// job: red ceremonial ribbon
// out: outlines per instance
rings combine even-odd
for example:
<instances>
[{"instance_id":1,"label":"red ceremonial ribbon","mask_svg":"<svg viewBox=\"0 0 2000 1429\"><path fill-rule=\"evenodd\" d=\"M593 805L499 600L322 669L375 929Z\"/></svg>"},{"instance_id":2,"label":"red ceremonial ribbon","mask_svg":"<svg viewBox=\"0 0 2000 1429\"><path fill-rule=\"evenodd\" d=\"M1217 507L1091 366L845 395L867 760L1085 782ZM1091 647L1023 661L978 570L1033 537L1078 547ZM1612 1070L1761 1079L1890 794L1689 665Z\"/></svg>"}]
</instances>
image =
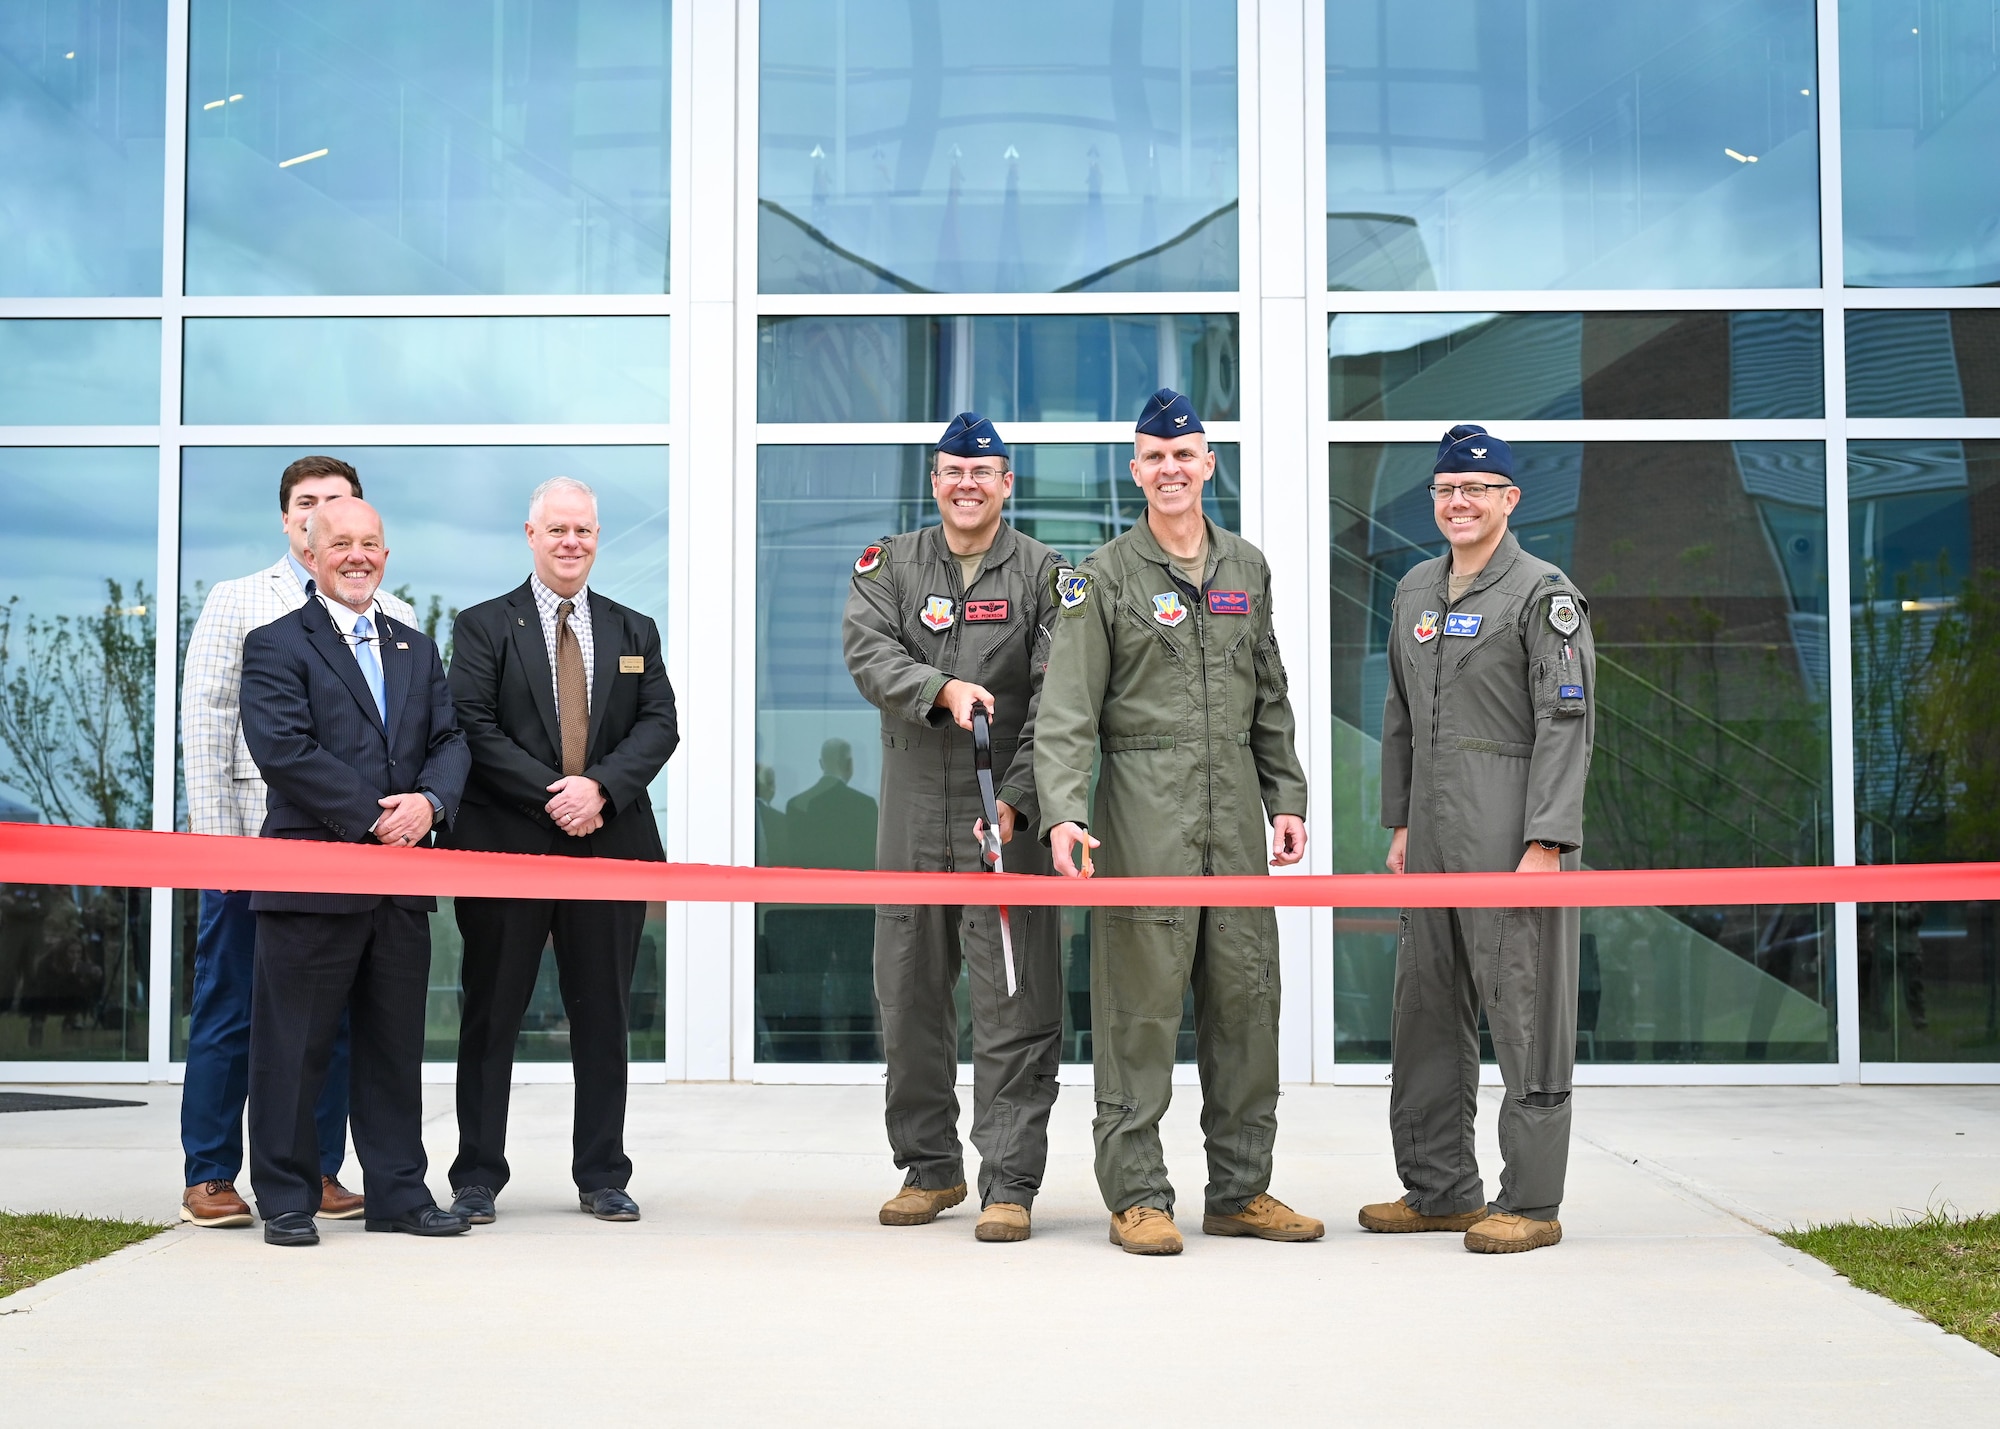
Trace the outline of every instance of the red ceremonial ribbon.
<instances>
[{"instance_id":1,"label":"red ceremonial ribbon","mask_svg":"<svg viewBox=\"0 0 2000 1429\"><path fill-rule=\"evenodd\" d=\"M375 845L0 823L0 882L121 887L225 888L299 892L741 903L1281 907L1591 907L1910 902L2000 899L2000 863L1589 871L1526 875L1513 872L1385 875L1188 876L1078 879L978 872L931 873L743 867L385 847Z\"/></svg>"}]
</instances>

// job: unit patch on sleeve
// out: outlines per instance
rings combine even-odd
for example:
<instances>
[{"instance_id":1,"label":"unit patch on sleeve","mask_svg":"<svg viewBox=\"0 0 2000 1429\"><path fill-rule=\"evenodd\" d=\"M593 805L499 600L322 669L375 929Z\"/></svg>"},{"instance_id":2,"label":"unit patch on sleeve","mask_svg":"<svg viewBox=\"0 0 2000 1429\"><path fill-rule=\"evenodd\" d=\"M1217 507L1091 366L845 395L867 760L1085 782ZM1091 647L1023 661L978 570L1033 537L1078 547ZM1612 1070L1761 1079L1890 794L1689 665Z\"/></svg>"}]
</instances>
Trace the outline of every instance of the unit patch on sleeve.
<instances>
[{"instance_id":1,"label":"unit patch on sleeve","mask_svg":"<svg viewBox=\"0 0 2000 1429\"><path fill-rule=\"evenodd\" d=\"M1423 611L1413 630L1414 638L1420 643L1427 643L1438 635L1439 612Z\"/></svg>"},{"instance_id":2,"label":"unit patch on sleeve","mask_svg":"<svg viewBox=\"0 0 2000 1429\"><path fill-rule=\"evenodd\" d=\"M1550 598L1548 617L1551 626L1564 636L1573 635L1580 626L1581 620L1574 598L1566 594L1558 594Z\"/></svg>"},{"instance_id":3,"label":"unit patch on sleeve","mask_svg":"<svg viewBox=\"0 0 2000 1429\"><path fill-rule=\"evenodd\" d=\"M1004 622L1009 618L1009 601L1005 599L987 599L983 600L969 600L964 604L963 617L967 623Z\"/></svg>"},{"instance_id":4,"label":"unit patch on sleeve","mask_svg":"<svg viewBox=\"0 0 2000 1429\"><path fill-rule=\"evenodd\" d=\"M1484 616L1480 613L1452 613L1445 616L1444 633L1448 636L1477 637Z\"/></svg>"},{"instance_id":5,"label":"unit patch on sleeve","mask_svg":"<svg viewBox=\"0 0 2000 1429\"><path fill-rule=\"evenodd\" d=\"M1057 570L1055 576L1055 592L1064 611L1073 611L1085 603L1089 589L1089 578L1088 573L1065 567Z\"/></svg>"},{"instance_id":6,"label":"unit patch on sleeve","mask_svg":"<svg viewBox=\"0 0 2000 1429\"><path fill-rule=\"evenodd\" d=\"M919 616L922 623L935 632L942 632L954 624L954 603L950 598L933 595L928 597L925 605Z\"/></svg>"},{"instance_id":7,"label":"unit patch on sleeve","mask_svg":"<svg viewBox=\"0 0 2000 1429\"><path fill-rule=\"evenodd\" d=\"M1207 594L1207 606L1210 614L1250 615L1251 611L1251 600L1248 591L1210 590Z\"/></svg>"},{"instance_id":8,"label":"unit patch on sleeve","mask_svg":"<svg viewBox=\"0 0 2000 1429\"><path fill-rule=\"evenodd\" d=\"M881 566L884 556L884 547L878 544L871 544L863 552L854 564L854 570L857 575L870 575Z\"/></svg>"}]
</instances>

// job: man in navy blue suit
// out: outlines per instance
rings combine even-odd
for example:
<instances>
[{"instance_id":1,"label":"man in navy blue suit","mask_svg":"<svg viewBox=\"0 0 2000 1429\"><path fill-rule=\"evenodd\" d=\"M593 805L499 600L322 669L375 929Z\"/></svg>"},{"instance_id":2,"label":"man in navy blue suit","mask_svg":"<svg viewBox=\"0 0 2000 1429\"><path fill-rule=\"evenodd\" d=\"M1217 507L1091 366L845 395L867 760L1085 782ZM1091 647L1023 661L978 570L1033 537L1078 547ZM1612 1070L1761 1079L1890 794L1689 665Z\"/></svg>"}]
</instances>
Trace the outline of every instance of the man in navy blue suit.
<instances>
[{"instance_id":1,"label":"man in navy blue suit","mask_svg":"<svg viewBox=\"0 0 2000 1429\"><path fill-rule=\"evenodd\" d=\"M269 789L262 837L420 846L455 817L470 764L436 645L420 632L385 616L376 597L389 556L379 515L367 502L352 497L319 507L308 525L306 562L317 589L301 608L251 632L244 642L241 712L244 739ZM271 1245L316 1245L321 1186L314 1109L344 1008L349 1009L352 1048L350 1125L363 1171L367 1229L435 1236L462 1233L468 1221L438 1207L425 1183L427 1161L421 1138L421 1065L430 953L430 897L257 892L251 900L258 922L250 1050L249 1127L252 1185Z\"/></svg>"}]
</instances>

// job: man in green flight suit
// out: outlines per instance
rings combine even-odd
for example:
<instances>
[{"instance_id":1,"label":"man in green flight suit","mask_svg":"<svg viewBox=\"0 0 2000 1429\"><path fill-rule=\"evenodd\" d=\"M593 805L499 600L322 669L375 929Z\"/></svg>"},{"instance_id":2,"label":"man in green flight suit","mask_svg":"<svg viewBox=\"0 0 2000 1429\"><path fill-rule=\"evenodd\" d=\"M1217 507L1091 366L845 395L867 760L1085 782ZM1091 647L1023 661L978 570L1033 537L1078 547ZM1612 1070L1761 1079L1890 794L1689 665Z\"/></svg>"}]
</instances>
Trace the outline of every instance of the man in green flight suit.
<instances>
[{"instance_id":1,"label":"man in green flight suit","mask_svg":"<svg viewBox=\"0 0 2000 1429\"><path fill-rule=\"evenodd\" d=\"M1148 502L1144 516L1076 569L1055 577L1059 606L1037 728L1035 769L1043 829L1058 874L1080 877L1092 870L1088 849L1100 849L1102 871L1119 876L1263 873L1265 813L1271 822L1270 864L1295 865L1305 850L1306 781L1294 748L1294 721L1272 622L1270 572L1261 551L1204 518L1201 494L1216 465L1202 426L1186 397L1164 388L1150 398L1136 428L1131 473ZM1278 931L1270 908L1131 907L1093 913L1091 998L1096 1100L1096 1173L1111 1219L1110 1240L1132 1254L1172 1255L1183 1249L1157 1127L1169 1104L1184 995L1192 984L1208 1166L1203 1232L1289 1241L1316 1240L1325 1228L1269 1196L1278 1091ZM1089 786L1101 743L1103 758L1093 812Z\"/></svg>"},{"instance_id":2,"label":"man in green flight suit","mask_svg":"<svg viewBox=\"0 0 2000 1429\"><path fill-rule=\"evenodd\" d=\"M1033 829L1038 816L1032 752L1060 554L1014 529L1002 516L1014 481L1007 447L987 420L969 411L953 419L933 453L931 481L943 522L870 545L856 561L844 621L844 654L857 689L882 712L883 765L876 867L910 871L977 871L982 865L976 826L984 825L970 732L975 704L989 714L999 825L1007 872L1049 874L1048 853L1033 839L1013 840L1016 824ZM1061 1018L1058 908L1016 906L1009 915L1018 991L1007 993L999 908L906 905L877 907L873 966L887 1071L886 1125L895 1160L906 1182L878 1213L883 1225L923 1225L965 1198L967 1188L958 1134L956 989L962 958L970 973L975 1107L971 1138L980 1155L982 1212L974 1231L980 1241L1025 1241L1047 1157L1047 1123L1058 1089Z\"/></svg>"},{"instance_id":3,"label":"man in green flight suit","mask_svg":"<svg viewBox=\"0 0 2000 1429\"><path fill-rule=\"evenodd\" d=\"M1392 831L1390 872L1546 872L1580 868L1584 793L1594 736L1595 649L1583 597L1561 569L1523 551L1507 526L1521 497L1508 445L1476 425L1454 426L1441 440L1430 488L1436 525L1449 543L1449 553L1419 563L1404 576L1392 599L1381 757L1381 823ZM1579 964L1579 910L1522 906L1502 909L1410 909L1402 915L1393 995L1391 1124L1403 1198L1360 1208L1360 1225L1376 1232L1463 1232L1466 1249L1483 1253L1524 1252L1557 1243L1570 1133ZM1505 1091L1496 1122L1504 1164L1497 1200L1487 1203L1475 1160L1474 1127L1480 1069L1479 1011L1483 1005Z\"/></svg>"}]
</instances>

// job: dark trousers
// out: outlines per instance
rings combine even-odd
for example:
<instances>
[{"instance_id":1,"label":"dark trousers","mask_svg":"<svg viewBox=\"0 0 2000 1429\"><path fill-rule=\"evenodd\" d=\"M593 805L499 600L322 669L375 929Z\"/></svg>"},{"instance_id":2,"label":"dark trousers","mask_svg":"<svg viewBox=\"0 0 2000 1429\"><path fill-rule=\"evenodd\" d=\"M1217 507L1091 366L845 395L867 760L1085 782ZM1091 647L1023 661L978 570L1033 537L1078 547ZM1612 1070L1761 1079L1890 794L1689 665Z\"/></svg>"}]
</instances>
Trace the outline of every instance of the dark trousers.
<instances>
[{"instance_id":1,"label":"dark trousers","mask_svg":"<svg viewBox=\"0 0 2000 1429\"><path fill-rule=\"evenodd\" d=\"M462 984L464 999L456 1085L460 1146L448 1177L454 1190L476 1185L499 1192L511 1175L504 1153L515 1043L536 982L545 946L553 938L562 999L568 1021L575 1082L572 1175L580 1191L627 1187L633 1168L622 1144L627 1095L627 1039L630 993L645 914L644 902L458 898L454 907L463 942Z\"/></svg>"},{"instance_id":2,"label":"dark trousers","mask_svg":"<svg viewBox=\"0 0 2000 1429\"><path fill-rule=\"evenodd\" d=\"M427 915L385 902L360 913L259 912L249 1071L249 1121L252 1188L264 1219L288 1212L317 1213L321 1194L312 1106L321 1092L344 1007L352 1028L351 1124L370 1219L393 1218L434 1201L424 1181L427 1165L422 1139L421 1074L430 949Z\"/></svg>"},{"instance_id":3,"label":"dark trousers","mask_svg":"<svg viewBox=\"0 0 2000 1429\"><path fill-rule=\"evenodd\" d=\"M257 927L248 892L201 891L181 1121L187 1186L239 1177L243 1159L242 1125L248 1089L253 977ZM349 1030L344 1011L315 1113L320 1172L337 1176L345 1158L349 1093Z\"/></svg>"}]
</instances>

